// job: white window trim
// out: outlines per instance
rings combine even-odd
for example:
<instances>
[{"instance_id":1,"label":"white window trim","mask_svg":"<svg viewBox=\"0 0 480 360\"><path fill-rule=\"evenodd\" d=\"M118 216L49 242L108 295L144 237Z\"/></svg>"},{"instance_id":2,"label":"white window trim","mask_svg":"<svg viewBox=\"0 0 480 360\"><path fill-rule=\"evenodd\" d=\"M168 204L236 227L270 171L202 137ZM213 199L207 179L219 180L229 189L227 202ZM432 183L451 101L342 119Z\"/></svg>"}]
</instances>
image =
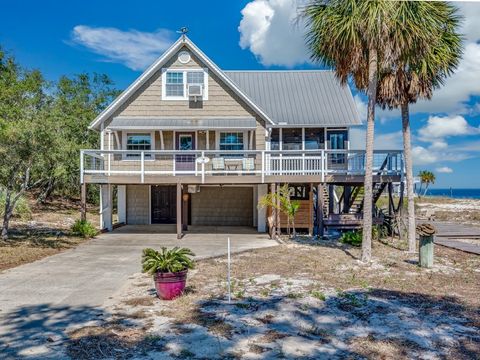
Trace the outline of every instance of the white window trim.
<instances>
[{"instance_id":1,"label":"white window trim","mask_svg":"<svg viewBox=\"0 0 480 360\"><path fill-rule=\"evenodd\" d=\"M216 145L215 143L216 150L220 150L220 134L223 133L243 133L243 143L244 147L243 151L250 150L248 146L248 131L236 130L231 129L233 130L217 130L215 133L215 139ZM238 159L243 157L244 156L239 156L237 157L229 157L225 159L226 161L233 160L238 160Z\"/></svg>"},{"instance_id":2,"label":"white window trim","mask_svg":"<svg viewBox=\"0 0 480 360\"><path fill-rule=\"evenodd\" d=\"M140 131L133 130L130 130L126 131L122 131L122 148L123 150L127 150L127 135L130 134L150 134L151 138L151 150L155 150L155 131L146 131L138 130ZM128 158L126 153L122 154L122 160L125 161L141 161L140 157L138 158ZM155 159L155 155L151 156L153 157L143 159L146 161L154 161Z\"/></svg>"},{"instance_id":3,"label":"white window trim","mask_svg":"<svg viewBox=\"0 0 480 360\"><path fill-rule=\"evenodd\" d=\"M162 68L161 80L162 86L162 100L185 101L189 100L189 97L187 95L187 72L203 72L204 76L204 83L202 100L204 101L208 100L208 68ZM184 96L166 96L166 72L182 72L183 76Z\"/></svg>"}]
</instances>

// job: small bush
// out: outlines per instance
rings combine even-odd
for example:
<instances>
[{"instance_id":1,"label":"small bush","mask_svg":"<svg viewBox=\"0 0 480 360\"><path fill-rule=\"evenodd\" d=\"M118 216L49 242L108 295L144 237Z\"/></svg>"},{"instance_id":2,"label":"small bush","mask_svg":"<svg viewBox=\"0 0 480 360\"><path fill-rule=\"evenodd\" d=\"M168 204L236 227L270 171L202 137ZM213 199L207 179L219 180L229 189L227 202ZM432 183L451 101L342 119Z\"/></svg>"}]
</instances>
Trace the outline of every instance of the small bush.
<instances>
[{"instance_id":1,"label":"small bush","mask_svg":"<svg viewBox=\"0 0 480 360\"><path fill-rule=\"evenodd\" d=\"M359 247L362 243L362 232L360 231L349 231L344 233L343 233L340 239L341 242L346 244L350 244L350 245Z\"/></svg>"},{"instance_id":2,"label":"small bush","mask_svg":"<svg viewBox=\"0 0 480 360\"><path fill-rule=\"evenodd\" d=\"M13 213L13 217L19 218L23 220L27 220L31 219L31 210L29 204L27 200L24 196L21 196L18 200L14 209ZM0 216L4 216L5 202L5 195L0 188Z\"/></svg>"},{"instance_id":3,"label":"small bush","mask_svg":"<svg viewBox=\"0 0 480 360\"><path fill-rule=\"evenodd\" d=\"M359 247L362 243L362 239L363 235L362 230L356 231L350 231L343 233L340 239L341 242L344 243ZM387 228L382 225L376 225L372 227L372 240L379 240L387 236Z\"/></svg>"},{"instance_id":4,"label":"small bush","mask_svg":"<svg viewBox=\"0 0 480 360\"><path fill-rule=\"evenodd\" d=\"M85 220L77 220L72 226L71 231L73 235L80 236L86 238L91 238L97 235L97 229L89 222Z\"/></svg>"}]
</instances>

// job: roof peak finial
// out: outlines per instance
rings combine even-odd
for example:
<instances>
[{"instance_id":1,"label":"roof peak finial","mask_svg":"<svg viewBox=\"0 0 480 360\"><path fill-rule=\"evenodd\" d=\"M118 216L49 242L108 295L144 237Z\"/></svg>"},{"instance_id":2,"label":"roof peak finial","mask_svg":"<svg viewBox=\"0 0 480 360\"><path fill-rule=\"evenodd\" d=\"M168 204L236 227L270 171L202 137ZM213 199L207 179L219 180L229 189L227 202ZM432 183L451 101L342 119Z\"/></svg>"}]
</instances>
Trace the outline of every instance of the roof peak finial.
<instances>
[{"instance_id":1,"label":"roof peak finial","mask_svg":"<svg viewBox=\"0 0 480 360\"><path fill-rule=\"evenodd\" d=\"M182 36L182 39L185 40L186 36L186 35L189 31L189 29L188 28L184 26L185 27L181 27L180 30L177 31L178 34L179 32Z\"/></svg>"}]
</instances>

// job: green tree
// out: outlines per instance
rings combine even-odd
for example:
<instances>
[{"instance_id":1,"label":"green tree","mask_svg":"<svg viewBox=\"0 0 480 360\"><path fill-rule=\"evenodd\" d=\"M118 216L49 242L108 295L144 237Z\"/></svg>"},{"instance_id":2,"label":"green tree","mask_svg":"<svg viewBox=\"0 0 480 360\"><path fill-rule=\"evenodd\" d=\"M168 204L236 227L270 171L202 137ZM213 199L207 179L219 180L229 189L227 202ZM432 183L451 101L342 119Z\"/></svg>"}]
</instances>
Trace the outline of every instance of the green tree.
<instances>
[{"instance_id":1,"label":"green tree","mask_svg":"<svg viewBox=\"0 0 480 360\"><path fill-rule=\"evenodd\" d=\"M425 189L423 195L424 196L425 196L428 190L429 185L435 183L436 178L433 172L428 171L426 170L422 170L424 171L420 171L418 175L420 179L421 183L420 191L419 192L419 197L420 195L423 184L425 184Z\"/></svg>"},{"instance_id":2,"label":"green tree","mask_svg":"<svg viewBox=\"0 0 480 360\"><path fill-rule=\"evenodd\" d=\"M44 180L41 184L39 200L43 202L55 191L59 194L65 196L78 196L79 172L79 156L81 148L99 148L99 138L97 133L88 129L89 124L120 92L114 88L112 81L106 75L96 74L92 75L80 74L70 78L63 76L58 82L52 95L53 99L50 114L51 120L55 122L57 135L61 139L58 149L49 153L49 157L45 157L44 172Z\"/></svg>"},{"instance_id":3,"label":"green tree","mask_svg":"<svg viewBox=\"0 0 480 360\"><path fill-rule=\"evenodd\" d=\"M434 2L420 1L403 1L397 5L395 17L394 37L399 44L398 47L401 51L395 66L382 74L379 81L378 102L385 108L401 108L402 125L406 178L407 197L408 235L409 251L414 253L416 246L413 170L413 162L411 148L411 137L409 113L409 104L414 103L419 99L431 99L434 89L439 87L458 65L462 51L461 46L461 37L458 32L459 20L455 7L445 2L439 1Z\"/></svg>"},{"instance_id":4,"label":"green tree","mask_svg":"<svg viewBox=\"0 0 480 360\"><path fill-rule=\"evenodd\" d=\"M291 200L290 193L290 189L288 184L284 184L284 185L280 187L278 192L273 193L269 193L260 198L258 205L260 207L270 207L275 209L286 215L288 223L287 228L290 234L290 224L292 224L292 236L296 238L295 217L300 207L300 202L297 200Z\"/></svg>"},{"instance_id":5,"label":"green tree","mask_svg":"<svg viewBox=\"0 0 480 360\"><path fill-rule=\"evenodd\" d=\"M0 186L5 195L5 206L3 212L3 219L1 236L3 240L7 240L10 220L16 205L21 196L31 187L36 185L32 181L32 173L36 170L37 162L41 157L55 147L55 137L48 118L46 109L51 98L46 94L47 84L38 71L27 71L21 68L15 61L13 57L9 56L0 49Z\"/></svg>"},{"instance_id":6,"label":"green tree","mask_svg":"<svg viewBox=\"0 0 480 360\"><path fill-rule=\"evenodd\" d=\"M371 243L373 188L372 170L373 166L373 151L375 108L377 101L377 90L379 71L390 66L396 50L392 41L392 14L397 5L397 1L387 1L333 0L329 1L315 0L304 8L303 15L307 23L307 43L312 59L334 69L337 77L343 85L352 77L357 88L366 91L368 98L365 174L364 186L365 192L364 198L362 256L362 261L371 261Z\"/></svg>"}]
</instances>

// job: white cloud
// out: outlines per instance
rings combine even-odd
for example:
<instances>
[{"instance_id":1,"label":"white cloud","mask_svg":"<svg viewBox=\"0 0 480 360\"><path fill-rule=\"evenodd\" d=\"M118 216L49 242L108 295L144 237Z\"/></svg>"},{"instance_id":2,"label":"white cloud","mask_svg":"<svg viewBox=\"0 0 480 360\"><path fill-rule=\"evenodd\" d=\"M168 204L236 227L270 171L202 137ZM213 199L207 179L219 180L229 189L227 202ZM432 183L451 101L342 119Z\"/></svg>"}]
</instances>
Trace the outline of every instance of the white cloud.
<instances>
[{"instance_id":1,"label":"white cloud","mask_svg":"<svg viewBox=\"0 0 480 360\"><path fill-rule=\"evenodd\" d=\"M445 167L439 167L435 169L438 173L453 173L453 169L449 168L451 167L443 166Z\"/></svg>"},{"instance_id":2,"label":"white cloud","mask_svg":"<svg viewBox=\"0 0 480 360\"><path fill-rule=\"evenodd\" d=\"M366 122L367 117L367 113L368 107L366 102L362 100L361 96L358 94L357 93L354 97L354 101L358 112L360 116L360 120L364 123Z\"/></svg>"},{"instance_id":3,"label":"white cloud","mask_svg":"<svg viewBox=\"0 0 480 360\"><path fill-rule=\"evenodd\" d=\"M447 116L443 117L439 116L430 116L427 122L427 125L419 129L418 132L422 140L427 141L431 141L437 139L441 139L452 136L469 135L474 135L479 133L480 129L470 126L464 117L457 115L455 116Z\"/></svg>"},{"instance_id":4,"label":"white cloud","mask_svg":"<svg viewBox=\"0 0 480 360\"><path fill-rule=\"evenodd\" d=\"M173 43L174 39L174 34L171 30L161 29L154 32L143 32L135 30L122 31L116 28L104 27L92 27L84 25L78 25L73 28L71 36L73 42L79 44L104 57L103 61L108 61L120 63L134 70L142 70L147 67Z\"/></svg>"},{"instance_id":5,"label":"white cloud","mask_svg":"<svg viewBox=\"0 0 480 360\"><path fill-rule=\"evenodd\" d=\"M476 43L467 43L465 49L464 53L458 68L453 75L446 80L445 85L434 92L432 100L428 101L421 101L412 106L412 112L457 113L468 113L468 107L465 103L469 101L470 97L480 95L480 44ZM480 2L476 5L480 8Z\"/></svg>"},{"instance_id":6,"label":"white cloud","mask_svg":"<svg viewBox=\"0 0 480 360\"><path fill-rule=\"evenodd\" d=\"M387 133L379 133L375 134L374 143L374 148L377 150L399 150L403 149L402 134L400 130L395 132ZM350 129L349 137L350 141L350 148L354 150L364 150L365 148L366 132L365 127L355 127Z\"/></svg>"},{"instance_id":7,"label":"white cloud","mask_svg":"<svg viewBox=\"0 0 480 360\"><path fill-rule=\"evenodd\" d=\"M461 33L464 34L467 41L475 42L480 39L480 26L478 26L478 20L480 17L480 4L477 2L472 2L461 1L454 3L460 10L464 17L464 20L462 26Z\"/></svg>"},{"instance_id":8,"label":"white cloud","mask_svg":"<svg viewBox=\"0 0 480 360\"><path fill-rule=\"evenodd\" d=\"M297 7L305 1L299 0L255 0L248 3L241 11L242 19L238 28L240 35L240 45L242 49L249 49L257 57L262 64L267 66L276 65L291 67L295 65L305 63L309 60L303 32L304 27L300 24L294 25L298 14Z\"/></svg>"}]
</instances>

